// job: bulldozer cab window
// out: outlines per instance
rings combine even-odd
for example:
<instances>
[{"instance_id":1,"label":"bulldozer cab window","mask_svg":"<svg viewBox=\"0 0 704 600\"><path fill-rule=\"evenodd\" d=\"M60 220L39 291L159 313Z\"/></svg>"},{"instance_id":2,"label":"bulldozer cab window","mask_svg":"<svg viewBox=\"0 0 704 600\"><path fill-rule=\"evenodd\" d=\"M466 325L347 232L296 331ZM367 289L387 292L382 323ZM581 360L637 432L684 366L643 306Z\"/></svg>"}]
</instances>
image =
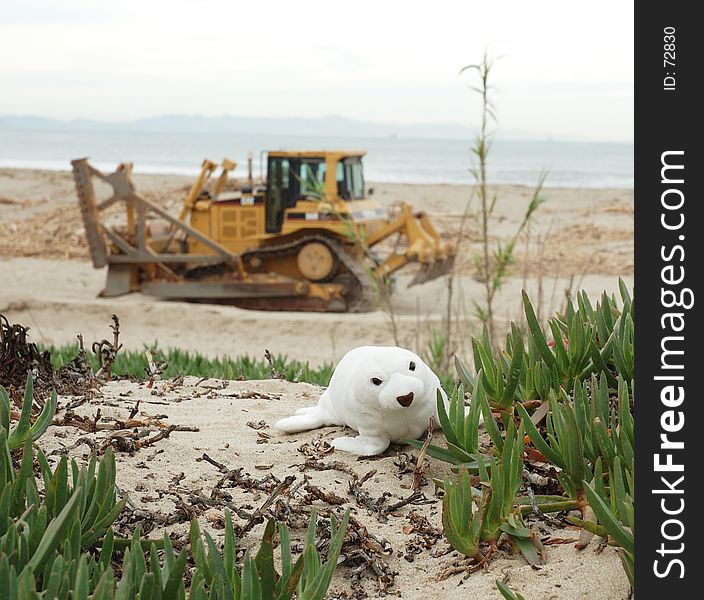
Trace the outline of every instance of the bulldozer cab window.
<instances>
[{"instance_id":1,"label":"bulldozer cab window","mask_svg":"<svg viewBox=\"0 0 704 600\"><path fill-rule=\"evenodd\" d=\"M276 233L280 231L283 221L285 208L291 204L291 197L293 192L291 184L291 166L288 159L274 158L269 158L267 170L266 215L266 231L269 233Z\"/></svg>"},{"instance_id":2,"label":"bulldozer cab window","mask_svg":"<svg viewBox=\"0 0 704 600\"><path fill-rule=\"evenodd\" d=\"M337 182L339 196L347 200L355 200L364 198L364 182L362 164L361 159L357 157L353 157L345 159L337 164L336 178Z\"/></svg>"},{"instance_id":3,"label":"bulldozer cab window","mask_svg":"<svg viewBox=\"0 0 704 600\"><path fill-rule=\"evenodd\" d=\"M326 166L323 158L275 158L268 158L267 177L266 212L266 231L271 234L281 231L285 209L295 207L297 200L308 197L321 198L324 194L324 187Z\"/></svg>"},{"instance_id":4,"label":"bulldozer cab window","mask_svg":"<svg viewBox=\"0 0 704 600\"><path fill-rule=\"evenodd\" d=\"M299 164L299 180L300 186L299 193L299 197L311 196L317 198L322 198L324 194L325 177L326 167L324 160L313 159L315 160L302 160Z\"/></svg>"}]
</instances>

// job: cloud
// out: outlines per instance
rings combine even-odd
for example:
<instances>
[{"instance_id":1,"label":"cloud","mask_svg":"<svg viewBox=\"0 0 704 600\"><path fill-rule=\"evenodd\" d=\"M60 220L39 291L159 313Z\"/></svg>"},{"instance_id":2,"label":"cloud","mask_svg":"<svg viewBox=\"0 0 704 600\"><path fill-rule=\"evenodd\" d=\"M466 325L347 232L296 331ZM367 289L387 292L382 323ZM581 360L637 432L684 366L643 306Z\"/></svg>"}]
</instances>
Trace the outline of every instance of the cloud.
<instances>
[{"instance_id":1,"label":"cloud","mask_svg":"<svg viewBox=\"0 0 704 600\"><path fill-rule=\"evenodd\" d=\"M10 59L0 62L0 80L11 93L0 95L0 113L32 113L61 118L77 117L123 119L167 113L233 114L260 116L317 116L334 113L367 120L417 122L456 120L470 124L477 112L468 88L472 77L456 75L463 65L478 60L486 47L503 57L494 70L501 121L525 130L539 123L551 132L568 127L592 136L595 127L573 117L595 105L603 122L598 129L624 140L631 134L624 110L633 94L633 3L596 0L587 4L544 1L504 0L500 2L435 0L432 5L361 0L337 5L321 0L235 3L217 0L124 0L114 3L79 0L10 0L3 4L3 19L0 23L0 53ZM553 117L549 123L535 116L542 105ZM600 108L616 97L622 99L612 112Z\"/></svg>"}]
</instances>

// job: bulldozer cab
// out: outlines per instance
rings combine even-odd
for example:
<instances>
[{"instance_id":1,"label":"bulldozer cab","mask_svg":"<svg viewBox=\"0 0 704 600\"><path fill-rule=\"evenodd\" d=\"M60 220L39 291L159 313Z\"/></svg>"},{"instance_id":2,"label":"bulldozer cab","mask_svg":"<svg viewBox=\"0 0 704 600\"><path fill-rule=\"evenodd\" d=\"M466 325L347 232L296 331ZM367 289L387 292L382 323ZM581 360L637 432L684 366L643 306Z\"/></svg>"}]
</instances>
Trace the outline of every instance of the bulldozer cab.
<instances>
[{"instance_id":1,"label":"bulldozer cab","mask_svg":"<svg viewBox=\"0 0 704 600\"><path fill-rule=\"evenodd\" d=\"M333 203L340 200L352 201L364 199L364 182L362 160L363 152L352 153L332 152L317 153L305 152L270 152L267 159L266 226L266 233L277 233L281 231L286 209L295 207L298 200L323 200Z\"/></svg>"}]
</instances>

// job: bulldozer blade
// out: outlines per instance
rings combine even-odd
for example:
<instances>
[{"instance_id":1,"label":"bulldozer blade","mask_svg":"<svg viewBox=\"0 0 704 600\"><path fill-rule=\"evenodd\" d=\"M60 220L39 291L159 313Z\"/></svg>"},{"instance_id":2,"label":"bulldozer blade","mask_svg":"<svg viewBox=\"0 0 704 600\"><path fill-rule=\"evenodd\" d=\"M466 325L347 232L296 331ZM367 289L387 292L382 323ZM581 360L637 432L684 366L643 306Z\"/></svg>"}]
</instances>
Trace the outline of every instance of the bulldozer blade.
<instances>
[{"instance_id":1,"label":"bulldozer blade","mask_svg":"<svg viewBox=\"0 0 704 600\"><path fill-rule=\"evenodd\" d=\"M292 297L305 295L307 286L301 286L294 282L270 283L258 283L215 281L192 281L180 282L152 281L144 284L141 289L145 294L154 296L162 299L183 300L226 299L257 298Z\"/></svg>"},{"instance_id":2,"label":"bulldozer blade","mask_svg":"<svg viewBox=\"0 0 704 600\"><path fill-rule=\"evenodd\" d=\"M419 285L440 277L450 272L452 269L454 262L454 256L450 256L444 259L440 260L424 265L421 268L409 284L408 287Z\"/></svg>"},{"instance_id":3,"label":"bulldozer blade","mask_svg":"<svg viewBox=\"0 0 704 600\"><path fill-rule=\"evenodd\" d=\"M115 297L127 294L131 292L132 269L132 265L114 264L109 264L107 278L105 288L100 292L100 297Z\"/></svg>"}]
</instances>

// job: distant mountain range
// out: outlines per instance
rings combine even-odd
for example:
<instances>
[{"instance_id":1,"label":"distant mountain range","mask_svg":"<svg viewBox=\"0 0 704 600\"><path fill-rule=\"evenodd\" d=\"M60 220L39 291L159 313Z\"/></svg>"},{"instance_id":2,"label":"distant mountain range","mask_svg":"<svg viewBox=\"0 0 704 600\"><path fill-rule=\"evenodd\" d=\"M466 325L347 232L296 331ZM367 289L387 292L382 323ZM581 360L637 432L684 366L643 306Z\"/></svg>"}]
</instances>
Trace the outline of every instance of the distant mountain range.
<instances>
[{"instance_id":1,"label":"distant mountain range","mask_svg":"<svg viewBox=\"0 0 704 600\"><path fill-rule=\"evenodd\" d=\"M33 116L0 115L0 129L27 130L110 131L116 130L142 132L226 133L264 135L314 135L357 137L385 137L451 139L472 139L476 133L476 129L450 122L411 124L397 124L379 123L357 120L335 115L318 118L265 118L228 116L210 117L198 115L165 115L120 122L102 121L84 119L62 120ZM502 131L500 137L504 139L521 140L535 140L537 136L515 131Z\"/></svg>"}]
</instances>

